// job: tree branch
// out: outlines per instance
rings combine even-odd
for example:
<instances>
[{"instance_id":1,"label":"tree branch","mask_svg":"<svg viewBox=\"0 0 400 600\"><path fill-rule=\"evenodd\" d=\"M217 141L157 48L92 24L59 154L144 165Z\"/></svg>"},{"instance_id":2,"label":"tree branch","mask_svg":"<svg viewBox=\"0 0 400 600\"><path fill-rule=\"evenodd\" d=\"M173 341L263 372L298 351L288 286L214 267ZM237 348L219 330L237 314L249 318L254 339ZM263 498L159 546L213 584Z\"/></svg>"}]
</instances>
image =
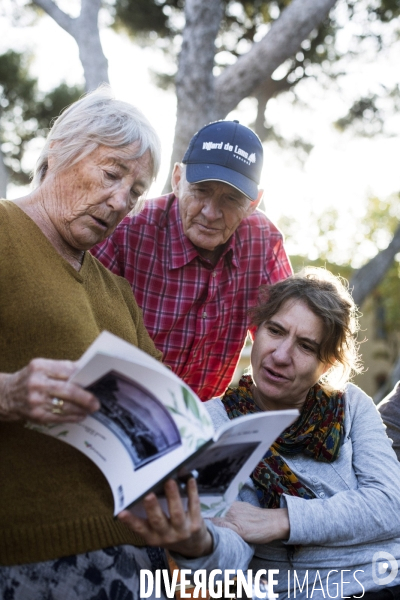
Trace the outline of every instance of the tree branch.
<instances>
[{"instance_id":1,"label":"tree branch","mask_svg":"<svg viewBox=\"0 0 400 600\"><path fill-rule=\"evenodd\" d=\"M98 24L98 15L101 5L101 0L81 0L81 11L79 17L75 18L71 18L65 13L51 0L32 0L35 4L44 10L54 19L56 23L71 35L75 40L78 45L80 58L84 71L86 90L89 91L94 89L104 82L109 82L108 73L108 62L104 54L101 43Z\"/></svg>"},{"instance_id":2,"label":"tree branch","mask_svg":"<svg viewBox=\"0 0 400 600\"><path fill-rule=\"evenodd\" d=\"M0 148L0 198L6 198L7 187L8 181L8 174L7 169L4 163L4 158L2 152Z\"/></svg>"},{"instance_id":3,"label":"tree branch","mask_svg":"<svg viewBox=\"0 0 400 600\"><path fill-rule=\"evenodd\" d=\"M270 78L275 69L287 59L294 55L300 47L301 43L323 20L337 0L293 0L282 13L280 17L274 22L266 36L259 43L254 43L250 51L243 55L232 65L226 68L218 77L215 82L217 118L224 118L243 99L252 94L260 82Z\"/></svg>"},{"instance_id":4,"label":"tree branch","mask_svg":"<svg viewBox=\"0 0 400 600\"><path fill-rule=\"evenodd\" d=\"M357 305L361 306L364 300L381 281L389 268L395 256L400 250L400 225L394 235L392 240L387 248L381 251L365 265L356 271L350 281L350 288L353 288L352 295Z\"/></svg>"},{"instance_id":5,"label":"tree branch","mask_svg":"<svg viewBox=\"0 0 400 600\"><path fill-rule=\"evenodd\" d=\"M79 56L84 69L86 88L89 91L96 89L100 84L109 82L108 71L108 62L104 54L101 43L98 24L98 16L101 5L101 0L81 0L81 12L77 20L77 29L75 37L79 48Z\"/></svg>"},{"instance_id":6,"label":"tree branch","mask_svg":"<svg viewBox=\"0 0 400 600\"><path fill-rule=\"evenodd\" d=\"M267 104L270 99L285 91L287 91L298 82L293 81L293 83L288 81L287 77L280 80L274 80L271 78L267 79L261 83L253 93L253 97L257 99L257 113L254 125L254 129L258 136L260 137L261 141L265 141L268 129L265 126L265 113Z\"/></svg>"},{"instance_id":7,"label":"tree branch","mask_svg":"<svg viewBox=\"0 0 400 600\"><path fill-rule=\"evenodd\" d=\"M41 8L61 27L70 34L74 36L74 19L61 10L52 0L33 0L33 3Z\"/></svg>"},{"instance_id":8,"label":"tree branch","mask_svg":"<svg viewBox=\"0 0 400 600\"><path fill-rule=\"evenodd\" d=\"M174 163L181 160L191 137L194 132L209 122L215 120L214 109L214 80L213 71L215 52L215 40L217 36L223 14L223 7L222 0L186 0L185 5L185 24L176 80L177 108L177 119L173 149L171 159L170 174ZM164 189L170 190L169 175Z\"/></svg>"},{"instance_id":9,"label":"tree branch","mask_svg":"<svg viewBox=\"0 0 400 600\"><path fill-rule=\"evenodd\" d=\"M261 84L253 91L253 96L259 99L262 97L267 102L270 98L274 97L283 92L289 90L298 83L297 81L289 82L286 76L284 79L276 80L269 78L261 82Z\"/></svg>"}]
</instances>

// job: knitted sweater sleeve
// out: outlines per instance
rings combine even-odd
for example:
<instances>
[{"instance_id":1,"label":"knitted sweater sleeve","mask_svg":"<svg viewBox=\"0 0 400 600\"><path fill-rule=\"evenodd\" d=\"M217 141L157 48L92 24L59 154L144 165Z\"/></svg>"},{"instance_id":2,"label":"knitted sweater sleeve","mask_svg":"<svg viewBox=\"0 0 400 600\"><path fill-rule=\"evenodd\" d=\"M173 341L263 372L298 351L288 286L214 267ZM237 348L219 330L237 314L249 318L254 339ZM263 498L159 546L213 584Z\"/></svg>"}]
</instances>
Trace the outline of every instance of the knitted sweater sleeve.
<instances>
[{"instance_id":1,"label":"knitted sweater sleeve","mask_svg":"<svg viewBox=\"0 0 400 600\"><path fill-rule=\"evenodd\" d=\"M300 545L323 545L340 546L387 540L400 535L400 467L385 431L381 418L373 402L362 390L350 384L346 389L345 398L349 405L351 422L342 449L351 465L357 481L356 489L349 489L339 492L328 498L307 500L301 498L285 495L285 501L289 512L290 528L289 544Z\"/></svg>"}]
</instances>

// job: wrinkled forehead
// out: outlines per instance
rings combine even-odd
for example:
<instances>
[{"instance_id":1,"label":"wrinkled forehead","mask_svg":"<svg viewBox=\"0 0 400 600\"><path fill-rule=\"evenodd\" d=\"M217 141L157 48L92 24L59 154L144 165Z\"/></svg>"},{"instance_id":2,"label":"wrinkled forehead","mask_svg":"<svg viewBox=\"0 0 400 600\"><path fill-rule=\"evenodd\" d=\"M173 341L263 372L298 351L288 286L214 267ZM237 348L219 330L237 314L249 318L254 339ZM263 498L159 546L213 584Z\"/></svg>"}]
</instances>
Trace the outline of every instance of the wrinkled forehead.
<instances>
[{"instance_id":1,"label":"wrinkled forehead","mask_svg":"<svg viewBox=\"0 0 400 600\"><path fill-rule=\"evenodd\" d=\"M273 320L280 317L284 318L290 314L304 315L310 319L310 321L324 329L324 322L320 315L316 313L308 303L306 298L293 297L284 300L268 318L267 320Z\"/></svg>"},{"instance_id":2,"label":"wrinkled forehead","mask_svg":"<svg viewBox=\"0 0 400 600\"><path fill-rule=\"evenodd\" d=\"M104 146L100 146L110 158L122 161L135 161L139 159L143 158L143 164L148 163L153 160L149 149L143 150L140 141L137 141L125 146L114 147Z\"/></svg>"}]
</instances>

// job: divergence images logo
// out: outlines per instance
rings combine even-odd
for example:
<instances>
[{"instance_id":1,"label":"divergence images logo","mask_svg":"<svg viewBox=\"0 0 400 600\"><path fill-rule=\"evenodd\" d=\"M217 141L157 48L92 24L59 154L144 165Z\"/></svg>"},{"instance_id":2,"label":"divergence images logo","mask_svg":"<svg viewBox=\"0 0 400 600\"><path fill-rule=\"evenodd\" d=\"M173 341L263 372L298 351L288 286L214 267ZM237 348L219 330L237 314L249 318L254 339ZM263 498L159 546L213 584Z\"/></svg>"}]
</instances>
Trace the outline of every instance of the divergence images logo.
<instances>
[{"instance_id":1,"label":"divergence images logo","mask_svg":"<svg viewBox=\"0 0 400 600\"><path fill-rule=\"evenodd\" d=\"M378 585L387 585L391 583L396 577L398 573L398 565L396 560L393 555L385 551L378 551L373 555L372 564L372 577L374 582Z\"/></svg>"}]
</instances>

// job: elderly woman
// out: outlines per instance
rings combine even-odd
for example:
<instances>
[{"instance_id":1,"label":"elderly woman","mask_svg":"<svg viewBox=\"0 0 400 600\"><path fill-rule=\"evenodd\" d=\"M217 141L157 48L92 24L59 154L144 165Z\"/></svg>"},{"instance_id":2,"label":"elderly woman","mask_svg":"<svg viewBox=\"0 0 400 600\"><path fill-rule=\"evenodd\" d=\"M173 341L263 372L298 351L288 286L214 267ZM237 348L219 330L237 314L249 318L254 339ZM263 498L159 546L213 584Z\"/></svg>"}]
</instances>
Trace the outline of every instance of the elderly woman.
<instances>
[{"instance_id":1,"label":"elderly woman","mask_svg":"<svg viewBox=\"0 0 400 600\"><path fill-rule=\"evenodd\" d=\"M245 414L296 407L301 415L277 440L257 467L225 519L217 520L225 529L208 522L207 528L199 517L195 491L191 490L192 504L189 514L182 513L174 488L170 494L170 519L161 513L154 496L146 498L148 521L137 519L124 512L120 518L144 536L148 543L161 543L169 535L170 547L181 554L175 557L181 568L277 570L272 576L277 580L274 590L281 598L318 598L363 596L372 599L397 598L400 590L397 562L400 558L400 468L377 411L370 398L354 385L347 383L350 371L358 369L357 346L353 337L357 327L354 302L339 280L323 269L308 271L268 287L265 291L265 301L253 311L253 322L257 327L251 358L252 376L244 376L236 389L228 389L223 397L209 402L208 407L216 426ZM192 558L203 555L201 561Z\"/></svg>"},{"instance_id":2,"label":"elderly woman","mask_svg":"<svg viewBox=\"0 0 400 600\"><path fill-rule=\"evenodd\" d=\"M157 135L143 115L131 105L115 100L106 87L73 104L56 120L37 165L32 193L13 201L0 201L0 447L0 597L14 600L114 598L138 598L136 573L140 567L156 568L163 564L161 551L136 548L138 536L113 518L113 502L106 480L90 460L70 446L24 427L26 420L47 424L81 420L100 406L92 394L68 382L77 360L102 330L109 330L157 358L161 358L145 329L140 311L125 280L110 273L87 251L111 233L125 215L139 206L159 167L160 149Z\"/></svg>"}]
</instances>

